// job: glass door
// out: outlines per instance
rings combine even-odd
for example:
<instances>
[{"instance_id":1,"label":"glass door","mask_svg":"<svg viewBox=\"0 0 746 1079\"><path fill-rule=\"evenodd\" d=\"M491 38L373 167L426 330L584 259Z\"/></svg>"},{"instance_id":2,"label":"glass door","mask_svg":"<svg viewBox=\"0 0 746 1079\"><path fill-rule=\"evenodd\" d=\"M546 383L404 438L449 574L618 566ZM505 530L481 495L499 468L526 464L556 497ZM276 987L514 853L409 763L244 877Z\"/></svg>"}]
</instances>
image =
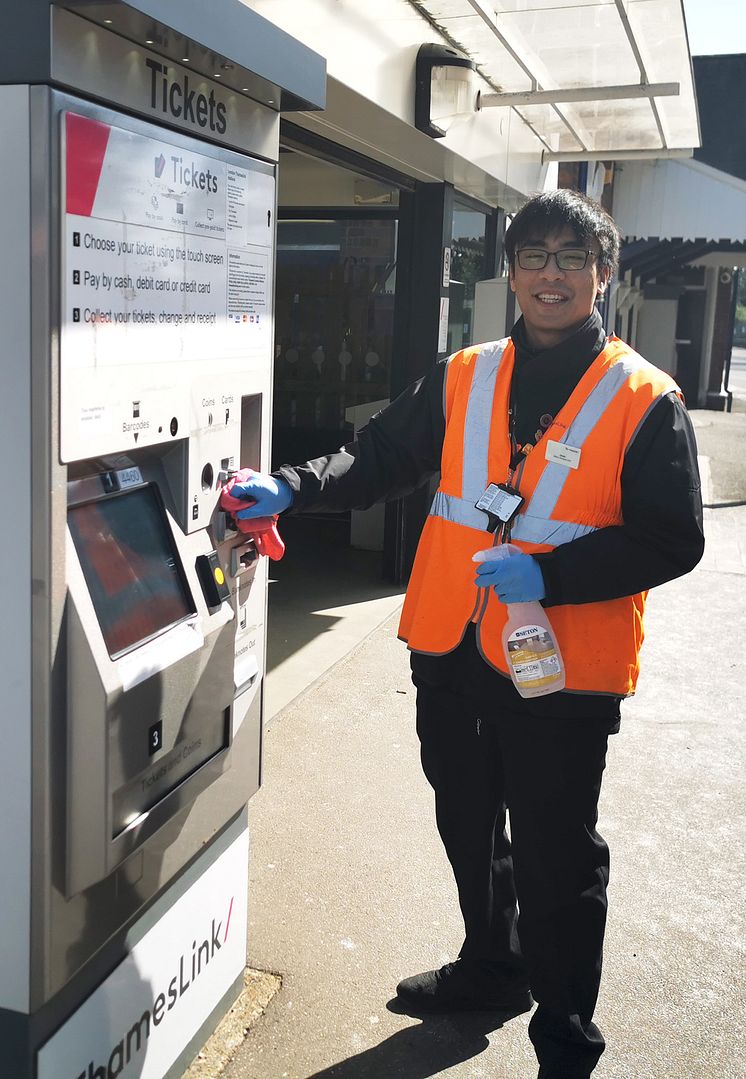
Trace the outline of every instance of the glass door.
<instances>
[{"instance_id":1,"label":"glass door","mask_svg":"<svg viewBox=\"0 0 746 1079\"><path fill-rule=\"evenodd\" d=\"M326 219L287 218L278 222L273 464L317 456L339 447L350 437L353 407L388 399L392 353L397 227L396 219L330 217Z\"/></svg>"}]
</instances>

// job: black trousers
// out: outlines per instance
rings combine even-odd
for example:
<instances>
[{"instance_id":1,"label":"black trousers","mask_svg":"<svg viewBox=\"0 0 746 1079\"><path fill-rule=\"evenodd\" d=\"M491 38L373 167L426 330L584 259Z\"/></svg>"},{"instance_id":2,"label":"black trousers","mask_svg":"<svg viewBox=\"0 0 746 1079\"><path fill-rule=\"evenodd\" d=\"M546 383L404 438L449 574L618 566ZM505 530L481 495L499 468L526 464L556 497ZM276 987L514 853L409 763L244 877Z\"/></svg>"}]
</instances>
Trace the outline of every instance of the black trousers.
<instances>
[{"instance_id":1,"label":"black trousers","mask_svg":"<svg viewBox=\"0 0 746 1079\"><path fill-rule=\"evenodd\" d=\"M608 848L596 830L598 801L607 748L607 732L589 720L545 719L490 706L445 689L428 686L417 681L417 726L425 775L435 790L437 825L456 878L466 935L459 957L474 970L475 980L507 992L528 984L538 1005L528 1028L541 1068L540 1079L584 1079L589 1076L604 1049L604 1040L592 1018L598 995L607 904ZM506 808L510 817L510 840L506 832Z\"/></svg>"}]
</instances>

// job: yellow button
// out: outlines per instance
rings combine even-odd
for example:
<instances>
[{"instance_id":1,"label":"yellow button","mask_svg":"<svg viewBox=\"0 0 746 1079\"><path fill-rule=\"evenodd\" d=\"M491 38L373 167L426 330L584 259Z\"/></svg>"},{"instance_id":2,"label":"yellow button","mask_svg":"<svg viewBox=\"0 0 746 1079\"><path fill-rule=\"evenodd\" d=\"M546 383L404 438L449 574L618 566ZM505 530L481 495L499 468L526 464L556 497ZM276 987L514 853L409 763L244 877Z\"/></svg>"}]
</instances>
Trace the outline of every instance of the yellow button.
<instances>
[{"instance_id":1,"label":"yellow button","mask_svg":"<svg viewBox=\"0 0 746 1079\"><path fill-rule=\"evenodd\" d=\"M225 581L225 577L222 569L219 567L214 570L214 578L218 585L223 585Z\"/></svg>"}]
</instances>

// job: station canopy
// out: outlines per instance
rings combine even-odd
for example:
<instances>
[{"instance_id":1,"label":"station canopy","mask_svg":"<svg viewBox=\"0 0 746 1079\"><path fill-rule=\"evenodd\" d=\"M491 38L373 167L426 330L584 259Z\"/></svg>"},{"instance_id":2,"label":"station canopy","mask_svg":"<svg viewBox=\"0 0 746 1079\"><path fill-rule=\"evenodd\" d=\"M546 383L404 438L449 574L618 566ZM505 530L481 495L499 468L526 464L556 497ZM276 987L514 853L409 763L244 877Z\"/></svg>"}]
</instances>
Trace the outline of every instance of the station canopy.
<instances>
[{"instance_id":1,"label":"station canopy","mask_svg":"<svg viewBox=\"0 0 746 1079\"><path fill-rule=\"evenodd\" d=\"M746 181L696 160L684 161L669 160L654 162L644 161L624 165L621 176L614 189L614 218L622 233L627 239L698 240L746 243Z\"/></svg>"},{"instance_id":2,"label":"station canopy","mask_svg":"<svg viewBox=\"0 0 746 1079\"><path fill-rule=\"evenodd\" d=\"M545 159L564 160L679 155L701 144L691 64L682 0L411 0L452 45L467 55L499 96L488 103L513 107L545 146Z\"/></svg>"}]
</instances>

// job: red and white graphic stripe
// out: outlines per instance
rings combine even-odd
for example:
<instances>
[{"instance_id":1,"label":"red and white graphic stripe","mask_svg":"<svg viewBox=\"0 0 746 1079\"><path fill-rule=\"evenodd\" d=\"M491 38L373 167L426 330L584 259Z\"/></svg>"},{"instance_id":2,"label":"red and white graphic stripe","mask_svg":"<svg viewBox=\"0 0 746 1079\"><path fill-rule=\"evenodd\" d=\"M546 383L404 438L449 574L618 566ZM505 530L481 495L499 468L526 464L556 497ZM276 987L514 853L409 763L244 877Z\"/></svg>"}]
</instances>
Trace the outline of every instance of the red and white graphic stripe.
<instances>
[{"instance_id":1,"label":"red and white graphic stripe","mask_svg":"<svg viewBox=\"0 0 746 1079\"><path fill-rule=\"evenodd\" d=\"M66 209L67 213L83 216L91 216L111 131L110 125L74 114L69 112L65 117L66 131Z\"/></svg>"}]
</instances>

